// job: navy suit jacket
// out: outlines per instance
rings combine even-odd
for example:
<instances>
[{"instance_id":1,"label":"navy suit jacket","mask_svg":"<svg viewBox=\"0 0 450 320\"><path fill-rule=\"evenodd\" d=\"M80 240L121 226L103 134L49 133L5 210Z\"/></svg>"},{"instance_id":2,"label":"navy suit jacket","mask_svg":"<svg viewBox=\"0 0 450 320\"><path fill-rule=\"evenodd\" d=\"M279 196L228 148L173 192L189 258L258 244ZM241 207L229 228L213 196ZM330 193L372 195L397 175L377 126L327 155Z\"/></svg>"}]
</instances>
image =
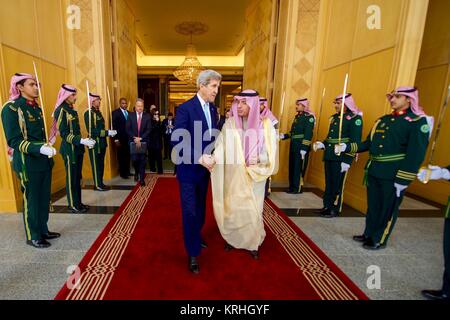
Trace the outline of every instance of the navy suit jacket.
<instances>
[{"instance_id":1,"label":"navy suit jacket","mask_svg":"<svg viewBox=\"0 0 450 320\"><path fill-rule=\"evenodd\" d=\"M209 145L214 144L215 138L209 134L207 121L200 102L196 94L194 97L182 104L177 109L175 127L172 137L172 144L177 148L182 147L184 151L190 150L190 163L182 163L177 165L177 177L180 182L187 183L197 183L209 178L209 171L197 162L202 154L212 152L213 148L210 147L206 150ZM217 129L217 108L211 103L209 104L211 119L211 129ZM176 133L179 129L183 129L190 133L190 139L177 137ZM196 133L194 129L194 125L199 128L201 123L201 130L197 129ZM180 156L184 156L183 152L179 152Z\"/></svg>"},{"instance_id":2,"label":"navy suit jacket","mask_svg":"<svg viewBox=\"0 0 450 320\"><path fill-rule=\"evenodd\" d=\"M126 128L129 139L129 142L134 142L134 137L138 136L142 138L142 142L146 142L148 147L149 141L149 137L151 129L151 118L149 114L143 111L141 122L140 132L138 134L137 116L136 112L128 112L128 119L126 124Z\"/></svg>"},{"instance_id":3,"label":"navy suit jacket","mask_svg":"<svg viewBox=\"0 0 450 320\"><path fill-rule=\"evenodd\" d=\"M115 136L115 140L119 140L122 144L128 144L129 137L128 136L126 129L126 123L127 121L121 109L119 108L117 109L116 109L112 112L112 116L113 128L117 131L117 135ZM128 112L129 116L130 112Z\"/></svg>"}]
</instances>

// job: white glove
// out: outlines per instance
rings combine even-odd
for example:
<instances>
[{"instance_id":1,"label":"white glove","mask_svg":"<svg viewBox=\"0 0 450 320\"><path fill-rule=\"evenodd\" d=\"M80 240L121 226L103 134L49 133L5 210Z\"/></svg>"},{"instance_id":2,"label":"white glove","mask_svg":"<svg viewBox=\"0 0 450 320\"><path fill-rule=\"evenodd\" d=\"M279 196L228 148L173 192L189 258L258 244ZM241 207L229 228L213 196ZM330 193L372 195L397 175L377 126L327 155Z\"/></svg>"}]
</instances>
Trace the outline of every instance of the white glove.
<instances>
[{"instance_id":1,"label":"white glove","mask_svg":"<svg viewBox=\"0 0 450 320\"><path fill-rule=\"evenodd\" d=\"M316 153L316 151L321 149L325 149L325 145L321 142L320 141L316 141L313 145L313 149Z\"/></svg>"},{"instance_id":2,"label":"white glove","mask_svg":"<svg viewBox=\"0 0 450 320\"><path fill-rule=\"evenodd\" d=\"M56 154L56 149L50 146L46 145L42 145L40 149L40 153L46 156L51 157L55 156Z\"/></svg>"},{"instance_id":3,"label":"white glove","mask_svg":"<svg viewBox=\"0 0 450 320\"><path fill-rule=\"evenodd\" d=\"M285 138L285 134L281 133L279 135L279 139L282 140L286 139Z\"/></svg>"},{"instance_id":4,"label":"white glove","mask_svg":"<svg viewBox=\"0 0 450 320\"><path fill-rule=\"evenodd\" d=\"M429 165L428 169L422 168L424 169L420 169L419 173L417 174L418 180L422 181L420 182L425 182L425 180L437 180L441 179L450 180L450 174L449 170L445 168L441 168L438 166L433 166ZM430 175L431 176L427 177L427 172L428 172L431 171Z\"/></svg>"},{"instance_id":5,"label":"white glove","mask_svg":"<svg viewBox=\"0 0 450 320\"><path fill-rule=\"evenodd\" d=\"M81 144L86 146L90 149L92 149L96 143L96 141L92 139L88 138L82 138L80 141Z\"/></svg>"},{"instance_id":6,"label":"white glove","mask_svg":"<svg viewBox=\"0 0 450 320\"><path fill-rule=\"evenodd\" d=\"M113 137L116 135L117 135L117 131L115 130L108 130L108 136Z\"/></svg>"},{"instance_id":7,"label":"white glove","mask_svg":"<svg viewBox=\"0 0 450 320\"><path fill-rule=\"evenodd\" d=\"M305 156L307 152L303 150L300 151L300 152L302 160L306 159L305 158Z\"/></svg>"},{"instance_id":8,"label":"white glove","mask_svg":"<svg viewBox=\"0 0 450 320\"><path fill-rule=\"evenodd\" d=\"M341 173L346 172L349 170L350 166L350 165L344 162L341 162Z\"/></svg>"},{"instance_id":9,"label":"white glove","mask_svg":"<svg viewBox=\"0 0 450 320\"><path fill-rule=\"evenodd\" d=\"M341 154L339 153L345 152L345 151L347 147L348 146L344 143L339 143L341 144L336 144L334 148L335 148L334 151L336 155Z\"/></svg>"},{"instance_id":10,"label":"white glove","mask_svg":"<svg viewBox=\"0 0 450 320\"><path fill-rule=\"evenodd\" d=\"M398 184L399 183L394 183L394 185L396 189L396 196L399 197L400 197L401 192L407 188L409 186Z\"/></svg>"}]
</instances>

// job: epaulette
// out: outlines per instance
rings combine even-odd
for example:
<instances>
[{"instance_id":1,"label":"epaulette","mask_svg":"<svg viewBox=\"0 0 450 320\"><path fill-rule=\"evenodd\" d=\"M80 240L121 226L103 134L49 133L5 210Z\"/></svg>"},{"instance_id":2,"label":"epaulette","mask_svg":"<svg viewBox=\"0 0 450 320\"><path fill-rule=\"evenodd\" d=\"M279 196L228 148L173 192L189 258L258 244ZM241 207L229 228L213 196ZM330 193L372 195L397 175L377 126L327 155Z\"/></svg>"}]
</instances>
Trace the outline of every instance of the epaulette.
<instances>
[{"instance_id":1,"label":"epaulette","mask_svg":"<svg viewBox=\"0 0 450 320\"><path fill-rule=\"evenodd\" d=\"M346 115L350 117L350 119L353 119L357 117L358 116L360 115L357 114L354 114L350 115Z\"/></svg>"},{"instance_id":2,"label":"epaulette","mask_svg":"<svg viewBox=\"0 0 450 320\"><path fill-rule=\"evenodd\" d=\"M14 101L8 101L3 105L2 109L6 107L7 105L12 111L17 112L18 109L14 106Z\"/></svg>"}]
</instances>

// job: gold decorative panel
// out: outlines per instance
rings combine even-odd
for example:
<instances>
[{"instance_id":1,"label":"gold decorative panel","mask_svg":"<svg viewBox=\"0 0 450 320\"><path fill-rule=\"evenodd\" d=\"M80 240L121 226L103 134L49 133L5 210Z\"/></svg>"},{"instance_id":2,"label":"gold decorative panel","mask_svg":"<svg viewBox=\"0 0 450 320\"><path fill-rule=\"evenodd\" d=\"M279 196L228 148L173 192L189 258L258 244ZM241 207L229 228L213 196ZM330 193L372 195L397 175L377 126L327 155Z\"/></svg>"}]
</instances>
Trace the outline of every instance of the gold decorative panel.
<instances>
[{"instance_id":1,"label":"gold decorative panel","mask_svg":"<svg viewBox=\"0 0 450 320\"><path fill-rule=\"evenodd\" d=\"M243 88L249 88L257 90L260 94L265 96L267 94L266 90L268 81L269 63L270 37L271 29L273 0L259 0L252 3L247 10L246 19L246 33L245 56L243 79Z\"/></svg>"}]
</instances>

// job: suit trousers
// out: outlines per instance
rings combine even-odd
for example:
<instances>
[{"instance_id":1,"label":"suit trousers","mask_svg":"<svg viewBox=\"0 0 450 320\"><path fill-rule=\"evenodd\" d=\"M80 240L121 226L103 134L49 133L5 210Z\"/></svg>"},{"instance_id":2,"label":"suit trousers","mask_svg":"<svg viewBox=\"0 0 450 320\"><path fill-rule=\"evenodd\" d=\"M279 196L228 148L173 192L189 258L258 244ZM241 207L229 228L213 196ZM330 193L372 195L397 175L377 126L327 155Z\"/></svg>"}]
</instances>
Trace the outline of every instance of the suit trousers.
<instances>
[{"instance_id":1,"label":"suit trousers","mask_svg":"<svg viewBox=\"0 0 450 320\"><path fill-rule=\"evenodd\" d=\"M131 155L131 160L132 160L135 171L135 173L138 173L139 179L140 182L144 182L145 178L146 159L146 155L144 154L135 154Z\"/></svg>"},{"instance_id":2,"label":"suit trousers","mask_svg":"<svg viewBox=\"0 0 450 320\"><path fill-rule=\"evenodd\" d=\"M200 256L202 238L201 237L201 230L205 222L206 197L209 184L209 176L207 176L197 183L185 183L179 182L180 193L182 212L183 231L185 248L188 256L195 257Z\"/></svg>"},{"instance_id":3,"label":"suit trousers","mask_svg":"<svg viewBox=\"0 0 450 320\"><path fill-rule=\"evenodd\" d=\"M127 142L120 141L120 145L117 149L117 156L119 168L119 172L121 177L128 177L129 174L130 176L130 150L128 145Z\"/></svg>"}]
</instances>

